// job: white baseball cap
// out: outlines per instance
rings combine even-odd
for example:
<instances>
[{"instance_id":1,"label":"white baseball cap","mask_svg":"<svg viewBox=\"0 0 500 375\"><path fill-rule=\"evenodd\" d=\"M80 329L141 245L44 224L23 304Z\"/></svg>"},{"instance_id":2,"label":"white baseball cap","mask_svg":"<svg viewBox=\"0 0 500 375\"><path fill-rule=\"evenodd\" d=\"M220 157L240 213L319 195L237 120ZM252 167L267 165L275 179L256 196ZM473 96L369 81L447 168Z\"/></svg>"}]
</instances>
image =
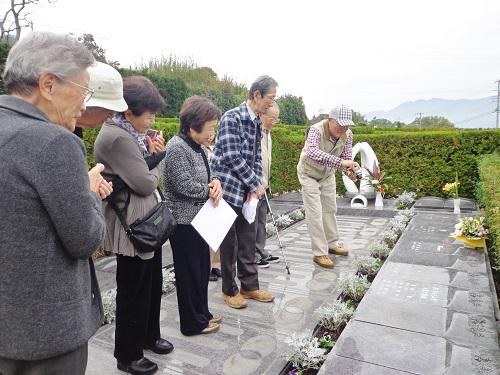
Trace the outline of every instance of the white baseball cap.
<instances>
[{"instance_id":1,"label":"white baseball cap","mask_svg":"<svg viewBox=\"0 0 500 375\"><path fill-rule=\"evenodd\" d=\"M355 126L355 124L352 120L352 110L346 106L344 105L340 105L330 111L329 116L330 119L333 119L337 121L341 126L346 127L351 126Z\"/></svg>"},{"instance_id":2,"label":"white baseball cap","mask_svg":"<svg viewBox=\"0 0 500 375\"><path fill-rule=\"evenodd\" d=\"M123 97L123 81L119 72L111 66L107 64L99 62L95 62L88 70L90 75L90 87L95 91L86 104L89 107L100 107L118 112L124 112L129 108Z\"/></svg>"}]
</instances>

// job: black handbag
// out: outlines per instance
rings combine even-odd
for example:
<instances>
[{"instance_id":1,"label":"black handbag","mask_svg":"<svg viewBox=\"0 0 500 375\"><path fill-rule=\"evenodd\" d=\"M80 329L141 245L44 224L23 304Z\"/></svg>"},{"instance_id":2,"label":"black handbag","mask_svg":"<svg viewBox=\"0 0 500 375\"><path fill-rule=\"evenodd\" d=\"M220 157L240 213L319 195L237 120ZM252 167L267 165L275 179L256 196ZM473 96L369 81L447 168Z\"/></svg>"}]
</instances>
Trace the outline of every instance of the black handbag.
<instances>
[{"instance_id":1,"label":"black handbag","mask_svg":"<svg viewBox=\"0 0 500 375\"><path fill-rule=\"evenodd\" d=\"M173 215L167 205L164 196L158 188L161 199L145 216L136 220L128 226L125 219L125 213L130 202L131 191L127 188L127 198L123 208L119 209L111 194L107 199L109 205L116 213L128 237L137 251L141 253L152 252L162 247L162 246L174 232L177 224Z\"/></svg>"}]
</instances>

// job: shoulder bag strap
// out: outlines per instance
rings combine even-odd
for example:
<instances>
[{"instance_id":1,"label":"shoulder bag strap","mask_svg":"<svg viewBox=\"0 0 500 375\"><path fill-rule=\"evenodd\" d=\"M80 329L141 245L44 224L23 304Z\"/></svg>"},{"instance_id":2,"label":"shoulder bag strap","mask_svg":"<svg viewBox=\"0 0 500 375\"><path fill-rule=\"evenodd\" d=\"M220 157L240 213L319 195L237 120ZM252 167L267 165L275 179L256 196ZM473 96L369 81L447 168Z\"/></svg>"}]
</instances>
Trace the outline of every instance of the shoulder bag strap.
<instances>
[{"instance_id":1,"label":"shoulder bag strap","mask_svg":"<svg viewBox=\"0 0 500 375\"><path fill-rule=\"evenodd\" d=\"M124 208L120 210L114 201L115 200L111 197L114 195L111 195L107 198L106 199L111 208L114 210L127 235L131 232L130 228L127 224L126 222L124 213L127 209L130 202L130 200L131 194L129 189L127 189L127 198L125 202Z\"/></svg>"}]
</instances>

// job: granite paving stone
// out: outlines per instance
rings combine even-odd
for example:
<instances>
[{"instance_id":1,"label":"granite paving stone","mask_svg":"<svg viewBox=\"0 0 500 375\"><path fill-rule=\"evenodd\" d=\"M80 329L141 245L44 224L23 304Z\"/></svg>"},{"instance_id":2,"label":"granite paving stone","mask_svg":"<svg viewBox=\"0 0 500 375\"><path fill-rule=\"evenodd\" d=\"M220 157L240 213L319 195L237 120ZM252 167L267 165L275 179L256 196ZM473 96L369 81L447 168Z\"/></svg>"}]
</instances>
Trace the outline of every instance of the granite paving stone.
<instances>
[{"instance_id":1,"label":"granite paving stone","mask_svg":"<svg viewBox=\"0 0 500 375\"><path fill-rule=\"evenodd\" d=\"M459 241L448 237L460 215L450 213L446 201L428 198L420 202L420 210L433 206L432 211L418 211L396 245L321 369L319 375L370 375L437 374L498 375L500 353L486 259L484 251L465 249ZM304 220L280 232L291 275L287 275L283 260L259 271L260 288L272 291L276 297L275 302L266 304L250 300L247 309L237 310L229 308L221 299L221 280L209 283L208 297L210 310L223 316L222 328L216 334L187 337L180 334L176 292L163 296L160 321L162 335L175 343L174 353L162 356L146 351L147 356L159 364L159 373L177 375L244 375L279 374L287 362L283 356L288 347L283 341L294 332L312 332L318 320L315 310L320 306L335 300L339 293L338 278L344 272L353 273L355 257L369 254L369 245L380 238L380 234L388 228L390 219L396 214L392 200L380 211L350 209L350 198L338 199L338 222L341 239L351 254L346 257L329 255L337 264L331 271L313 264L309 234ZM114 323L102 327L90 341L88 375L119 375L113 355L114 341ZM98 277L103 291L114 286L115 264L113 257L97 262ZM282 214L301 206L302 202L299 192L270 200L274 211ZM283 258L275 235L267 241L267 247L273 254ZM171 252L167 242L163 254L163 265L172 264Z\"/></svg>"},{"instance_id":2,"label":"granite paving stone","mask_svg":"<svg viewBox=\"0 0 500 375\"><path fill-rule=\"evenodd\" d=\"M388 218L338 216L338 223L345 246L351 249L351 255L347 257L331 256L338 264L331 271L313 264L309 234L303 220L280 232L291 273L287 275L283 259L278 263L264 269L259 269L259 278L262 288L273 292L276 297L274 302L265 304L250 300L247 308L239 310L232 309L223 302L221 295L221 281L209 283L208 298L211 311L223 315L223 321L220 331L215 334L187 337L180 334L176 292L162 297L161 322L161 334L174 343L175 349L171 354L162 356L146 351L146 355L159 364L159 373L172 374L216 374L220 375L237 374L278 374L286 363L283 354L287 347L283 340L294 332L305 331L311 332L318 322L314 311L322 304L333 301L340 292L337 287L339 275L343 272L355 272L352 263L357 255L368 254L367 246L390 223ZM106 374L113 375L122 374L116 368L116 362L113 357L114 337L114 323L102 327L90 342L88 375L102 375L101 369L106 369ZM267 240L267 245L274 255L282 256L276 237ZM101 272L114 276L116 265L111 264ZM164 252L171 250L167 246Z\"/></svg>"},{"instance_id":3,"label":"granite paving stone","mask_svg":"<svg viewBox=\"0 0 500 375\"><path fill-rule=\"evenodd\" d=\"M446 340L440 337L393 328L354 320L350 322L332 350L332 354L358 360L369 363L411 373L426 375L443 374L446 362Z\"/></svg>"},{"instance_id":4,"label":"granite paving stone","mask_svg":"<svg viewBox=\"0 0 500 375\"><path fill-rule=\"evenodd\" d=\"M326 361L320 374L390 374L396 371L418 374L447 374L472 375L499 374L500 351L499 346L499 333L494 313L495 292L490 287L485 251L481 249L472 250L464 248L460 242L448 237L458 216L451 214L418 212L403 234L358 307L352 319L340 337ZM427 199L429 205L439 200Z\"/></svg>"},{"instance_id":5,"label":"granite paving stone","mask_svg":"<svg viewBox=\"0 0 500 375\"><path fill-rule=\"evenodd\" d=\"M405 371L396 370L386 367L376 365L366 362L336 355L332 355L327 362L323 365L317 375L358 375L362 374L377 375L402 375L413 374Z\"/></svg>"}]
</instances>

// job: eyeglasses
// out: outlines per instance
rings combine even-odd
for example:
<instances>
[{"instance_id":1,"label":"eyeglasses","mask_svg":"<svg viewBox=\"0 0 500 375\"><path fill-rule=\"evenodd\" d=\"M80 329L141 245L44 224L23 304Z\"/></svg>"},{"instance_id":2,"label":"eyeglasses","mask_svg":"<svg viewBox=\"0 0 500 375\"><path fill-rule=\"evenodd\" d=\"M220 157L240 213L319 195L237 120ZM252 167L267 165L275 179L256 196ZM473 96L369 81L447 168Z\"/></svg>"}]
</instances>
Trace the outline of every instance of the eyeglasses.
<instances>
[{"instance_id":1,"label":"eyeglasses","mask_svg":"<svg viewBox=\"0 0 500 375\"><path fill-rule=\"evenodd\" d=\"M265 95L264 98L273 101L271 102L276 102L276 98L275 96L271 96Z\"/></svg>"},{"instance_id":2,"label":"eyeglasses","mask_svg":"<svg viewBox=\"0 0 500 375\"><path fill-rule=\"evenodd\" d=\"M86 87L70 80L64 80L85 90L85 94L84 98L85 102L88 102L92 96L94 94L95 90L89 87Z\"/></svg>"}]
</instances>

